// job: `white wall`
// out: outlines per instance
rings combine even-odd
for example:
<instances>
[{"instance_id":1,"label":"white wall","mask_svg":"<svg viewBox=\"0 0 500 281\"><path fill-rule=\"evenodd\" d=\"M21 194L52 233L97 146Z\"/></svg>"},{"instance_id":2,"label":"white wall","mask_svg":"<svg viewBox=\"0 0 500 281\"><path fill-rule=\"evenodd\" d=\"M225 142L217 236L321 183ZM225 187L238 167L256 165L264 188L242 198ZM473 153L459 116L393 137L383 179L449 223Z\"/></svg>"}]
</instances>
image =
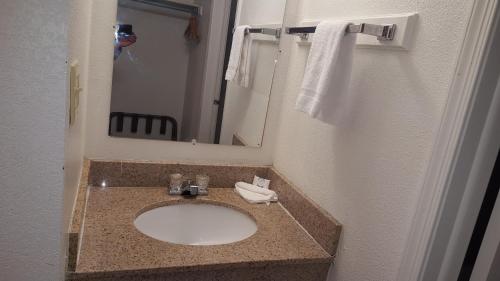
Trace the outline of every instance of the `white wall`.
<instances>
[{"instance_id":1,"label":"white wall","mask_svg":"<svg viewBox=\"0 0 500 281\"><path fill-rule=\"evenodd\" d=\"M262 141L269 99L271 92L275 67L275 61L278 55L278 43L271 41L252 41L251 81L248 88L241 87L236 83L228 81L226 91L226 97L225 101L220 143L223 144L231 144L233 139L233 135L237 135L246 145L253 147L259 147Z\"/></svg>"},{"instance_id":2,"label":"white wall","mask_svg":"<svg viewBox=\"0 0 500 281\"><path fill-rule=\"evenodd\" d=\"M239 0L236 18L236 25L275 24L281 24L283 19L286 4L286 0L275 0L271 1L265 0Z\"/></svg>"},{"instance_id":3,"label":"white wall","mask_svg":"<svg viewBox=\"0 0 500 281\"><path fill-rule=\"evenodd\" d=\"M48 0L44 1L27 0L23 1L2 1L0 12L0 132L0 187L2 193L0 197L0 271L2 280L29 280L52 281L63 279L63 219L64 215L63 200L64 185L63 180L65 119L66 113L67 42L68 2L63 0Z\"/></svg>"},{"instance_id":4,"label":"white wall","mask_svg":"<svg viewBox=\"0 0 500 281\"><path fill-rule=\"evenodd\" d=\"M170 16L123 7L119 7L117 21L121 23L132 24L134 32L138 38L136 43L123 49L122 53L114 63L113 74L111 112L122 112L161 115L171 116L176 119L180 129L182 122L184 101L188 72L189 52L183 36L185 28L188 24L187 18L182 18Z\"/></svg>"},{"instance_id":5,"label":"white wall","mask_svg":"<svg viewBox=\"0 0 500 281\"><path fill-rule=\"evenodd\" d=\"M86 144L85 155L90 158L104 159L155 160L178 160L196 162L236 163L271 164L271 158L274 142L274 133L279 111L280 96L271 97L271 106L274 110L267 122L266 131L266 138L261 149L202 144L193 145L188 143L148 140L112 138L107 135L111 93L111 87L113 64L113 27L116 17L116 0L93 0L89 72L89 89L87 119Z\"/></svg>"},{"instance_id":6,"label":"white wall","mask_svg":"<svg viewBox=\"0 0 500 281\"><path fill-rule=\"evenodd\" d=\"M459 0L400 1L396 0L289 0L287 9L294 12L288 12L287 24L292 25L304 20L374 16L395 13L419 12L419 18L413 47L409 52L371 49L356 49L353 69L351 94L353 102L350 108L352 123L344 128L333 127L312 119L294 109L309 49L291 42L282 48L290 57L285 90L281 92L284 99L273 164L314 200L339 220L344 226L338 257L329 280L346 281L387 281L396 280L416 203L438 126L441 120L458 54L473 1Z\"/></svg>"},{"instance_id":7,"label":"white wall","mask_svg":"<svg viewBox=\"0 0 500 281\"><path fill-rule=\"evenodd\" d=\"M226 89L226 93L220 143L223 144L231 144L233 139L233 135L237 135L246 145L254 147L259 147L262 141L268 108L269 98L271 91L275 66L275 61L278 55L279 46L272 36L251 35L253 40L252 45L252 56L249 87L245 88L241 87L236 83L228 81ZM280 27L283 20L286 4L285 0L276 1L254 0L251 1L245 0L238 1L237 17L235 25L248 25L256 27ZM259 40L254 40L258 37Z\"/></svg>"}]
</instances>

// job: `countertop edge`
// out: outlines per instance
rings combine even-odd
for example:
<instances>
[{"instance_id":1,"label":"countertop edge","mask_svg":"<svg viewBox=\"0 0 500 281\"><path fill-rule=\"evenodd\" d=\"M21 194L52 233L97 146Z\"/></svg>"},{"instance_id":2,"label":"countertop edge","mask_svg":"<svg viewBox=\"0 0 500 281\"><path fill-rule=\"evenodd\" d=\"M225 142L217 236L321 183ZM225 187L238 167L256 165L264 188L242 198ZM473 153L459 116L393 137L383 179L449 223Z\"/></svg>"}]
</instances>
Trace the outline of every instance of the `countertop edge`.
<instances>
[{"instance_id":1,"label":"countertop edge","mask_svg":"<svg viewBox=\"0 0 500 281\"><path fill-rule=\"evenodd\" d=\"M162 268L138 269L134 269L110 271L80 272L77 271L73 272L67 272L67 277L90 278L101 278L114 277L118 275L125 277L148 274L154 274L177 273L182 272L205 271L230 269L245 268L255 268L271 266L283 266L301 264L328 264L333 263L335 256L329 256L331 257L319 258L293 259L294 260L262 260L253 262L235 263L226 263L210 264L187 266L166 267ZM66 280L72 280L70 278Z\"/></svg>"}]
</instances>

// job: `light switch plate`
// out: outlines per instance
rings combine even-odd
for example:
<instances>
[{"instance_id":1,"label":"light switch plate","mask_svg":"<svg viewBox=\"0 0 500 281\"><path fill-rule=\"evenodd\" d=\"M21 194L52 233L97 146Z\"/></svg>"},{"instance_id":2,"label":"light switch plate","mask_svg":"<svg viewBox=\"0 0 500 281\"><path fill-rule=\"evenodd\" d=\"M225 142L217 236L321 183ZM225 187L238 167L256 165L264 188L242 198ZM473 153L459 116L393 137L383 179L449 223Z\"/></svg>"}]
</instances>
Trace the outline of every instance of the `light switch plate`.
<instances>
[{"instance_id":1,"label":"light switch plate","mask_svg":"<svg viewBox=\"0 0 500 281\"><path fill-rule=\"evenodd\" d=\"M80 86L80 75L78 71L79 63L76 59L70 65L70 83L69 87L70 91L69 106L69 122L70 126L73 125L76 119L79 103L81 89Z\"/></svg>"}]
</instances>

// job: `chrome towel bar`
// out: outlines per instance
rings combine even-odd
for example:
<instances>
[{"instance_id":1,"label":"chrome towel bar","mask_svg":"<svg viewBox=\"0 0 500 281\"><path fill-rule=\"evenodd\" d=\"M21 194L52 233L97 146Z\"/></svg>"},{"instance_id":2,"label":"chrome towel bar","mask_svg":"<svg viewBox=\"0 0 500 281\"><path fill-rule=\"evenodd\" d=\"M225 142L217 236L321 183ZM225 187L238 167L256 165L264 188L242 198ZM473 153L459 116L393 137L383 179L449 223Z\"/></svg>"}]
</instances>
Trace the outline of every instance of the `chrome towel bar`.
<instances>
[{"instance_id":1,"label":"chrome towel bar","mask_svg":"<svg viewBox=\"0 0 500 281\"><path fill-rule=\"evenodd\" d=\"M360 24L353 24L349 25L346 29L346 33L359 33L368 35L377 36L377 39L381 41L389 41L394 39L394 35L396 30L396 24L379 25L373 24L362 23ZM287 34L300 36L304 40L308 39L308 34L315 32L316 28L315 26L309 26L307 27L286 27L285 31Z\"/></svg>"}]
</instances>

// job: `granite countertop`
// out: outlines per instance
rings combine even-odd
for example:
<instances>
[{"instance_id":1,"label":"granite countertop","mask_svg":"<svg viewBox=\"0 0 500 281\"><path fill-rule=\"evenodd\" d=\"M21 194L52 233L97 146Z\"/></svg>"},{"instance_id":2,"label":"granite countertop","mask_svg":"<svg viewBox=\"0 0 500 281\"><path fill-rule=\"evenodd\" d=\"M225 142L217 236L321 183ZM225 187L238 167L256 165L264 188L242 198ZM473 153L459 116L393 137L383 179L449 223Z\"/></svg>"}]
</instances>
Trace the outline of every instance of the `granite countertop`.
<instances>
[{"instance_id":1,"label":"granite countertop","mask_svg":"<svg viewBox=\"0 0 500 281\"><path fill-rule=\"evenodd\" d=\"M280 204L274 203L268 206L264 204L254 205L247 203L230 188L210 188L209 195L192 199L185 199L168 195L165 188L156 188L120 187L106 188L90 187L88 201L85 215L79 260L74 274L91 277L143 272L148 273L155 273L249 266L260 266L274 264L319 263L331 263L333 259L288 213ZM153 207L179 203L179 200L195 203L210 201L220 205L231 206L249 214L255 219L258 229L254 235L244 240L230 244L209 246L197 246L181 245L164 242L148 237L137 230L132 222L142 212Z\"/></svg>"}]
</instances>

